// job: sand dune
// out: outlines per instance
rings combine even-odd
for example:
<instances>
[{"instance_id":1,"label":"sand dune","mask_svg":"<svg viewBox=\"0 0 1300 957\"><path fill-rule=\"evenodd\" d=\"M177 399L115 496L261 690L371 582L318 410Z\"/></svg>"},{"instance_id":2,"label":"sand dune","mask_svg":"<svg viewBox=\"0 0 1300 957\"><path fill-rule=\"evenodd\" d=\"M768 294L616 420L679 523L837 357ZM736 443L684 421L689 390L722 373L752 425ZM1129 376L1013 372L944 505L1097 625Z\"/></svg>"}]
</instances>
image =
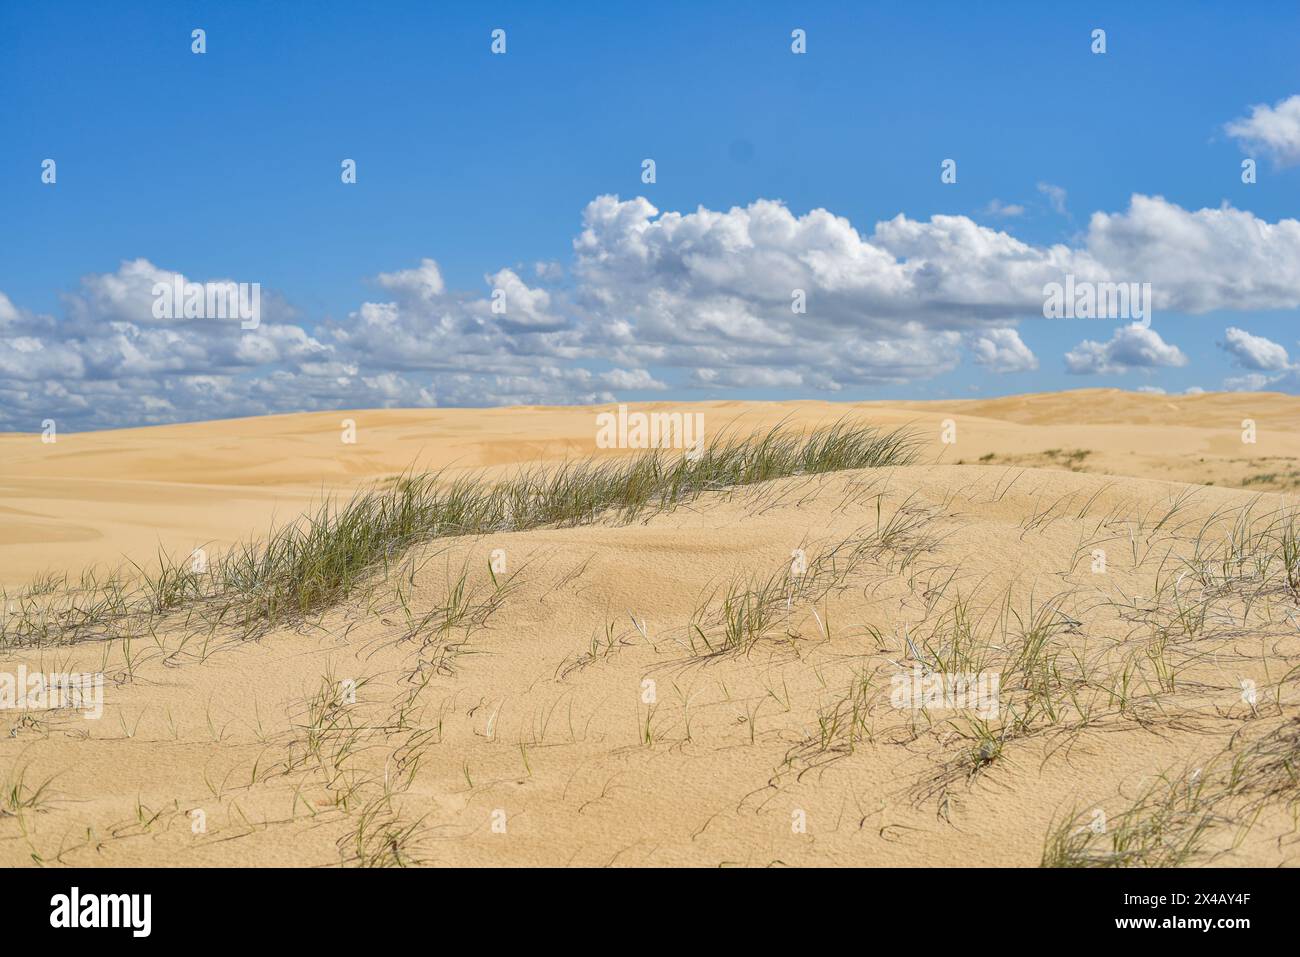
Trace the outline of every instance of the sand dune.
<instances>
[{"instance_id":1,"label":"sand dune","mask_svg":"<svg viewBox=\"0 0 1300 957\"><path fill-rule=\"evenodd\" d=\"M142 560L161 548L181 555L202 544L224 545L263 532L273 520L293 518L325 492L342 492L415 466L497 474L518 465L597 455L595 419L603 406L474 410L367 410L264 417L151 428L59 435L53 444L43 444L38 435L0 435L0 585L22 585L38 572ZM706 433L766 428L783 421L804 427L852 415L887 427L912 426L928 439L921 454L935 461L1078 468L1083 471L1193 483L1275 490L1300 488L1300 398L1278 394L1230 393L1170 397L1106 390L1083 391L985 400L851 404L710 402L690 406L704 414ZM940 444L940 429L947 417L957 422L957 443ZM1257 422L1257 442L1243 445L1240 425L1245 418ZM356 443L342 442L344 420L356 423ZM1050 450L1087 452L1079 461L1046 455ZM637 404L635 411L680 410L678 405Z\"/></svg>"},{"instance_id":2,"label":"sand dune","mask_svg":"<svg viewBox=\"0 0 1300 957\"><path fill-rule=\"evenodd\" d=\"M1094 391L944 403L703 403L707 430L822 423L846 416L888 427L910 425L923 437L918 464L803 476L717 493L641 521L494 533L422 544L344 603L247 641L218 629L199 639L177 627L131 640L2 648L2 671L100 672L107 676L101 719L67 711L0 711L2 785L21 799L0 807L0 862L85 864L1024 865L1077 862L1114 852L1116 833L1142 853L1128 863L1294 864L1296 832L1274 757L1294 750L1300 603L1283 556L1300 448L1300 399L1278 395L1157 396ZM342 492L418 464L491 474L593 453L593 409L364 411L277 417L81 435L0 437L0 573L13 586L45 568L63 570L232 541L298 513L324 490ZM908 675L999 674L996 715L941 696L919 710L896 699ZM357 444L340 442L341 420L356 420ZM1243 785L1226 772L1234 759L1252 771ZM944 419L956 421L956 444L939 442ZM1255 420L1258 442L1241 442L1242 419Z\"/></svg>"}]
</instances>

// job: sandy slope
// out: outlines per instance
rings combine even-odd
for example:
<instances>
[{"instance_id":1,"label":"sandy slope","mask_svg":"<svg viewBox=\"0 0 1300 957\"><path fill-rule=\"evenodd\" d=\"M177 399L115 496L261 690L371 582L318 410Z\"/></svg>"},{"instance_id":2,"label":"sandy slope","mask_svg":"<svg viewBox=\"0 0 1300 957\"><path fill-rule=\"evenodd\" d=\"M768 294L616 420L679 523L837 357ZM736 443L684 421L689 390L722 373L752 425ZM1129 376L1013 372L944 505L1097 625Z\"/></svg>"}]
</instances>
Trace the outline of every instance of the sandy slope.
<instances>
[{"instance_id":1,"label":"sandy slope","mask_svg":"<svg viewBox=\"0 0 1300 957\"><path fill-rule=\"evenodd\" d=\"M707 422L823 421L850 412L886 424L912 423L935 435L930 464L782 481L732 494L715 494L643 523L495 535L417 548L405 569L318 620L250 642L182 640L180 631L141 637L131 648L82 645L3 652L0 670L103 671L109 679L100 721L65 712L0 712L0 784L50 785L38 806L0 812L0 863L331 864L392 859L447 864L1038 864L1051 822L1096 808L1117 819L1159 770L1211 769L1233 734L1267 733L1296 714L1294 679L1280 679L1300 658L1294 603L1271 592L1244 609L1238 593L1198 592L1210 622L1194 635L1171 627L1194 585L1167 581L1168 556L1187 556L1203 523L1247 507L1257 492L1177 485L1202 475L1224 485L1266 471L1259 458L1300 458L1300 401L1282 396L1155 397L1093 392L987 401L859 407L710 404ZM421 461L478 468L586 454L594 428L590 409L335 413L62 437L53 448L23 436L4 438L4 572L13 581L39 564L72 567L153 546L231 539L305 503L322 483L339 488ZM1053 695L1061 714L1036 717L984 761L970 711L939 707L922 714L890 704L891 676L912 665L905 635L935 662L962 646L963 606L992 667L1006 667L1044 607L1069 616L1050 633L1056 670L1079 679ZM713 654L724 595L787 573L794 548L804 550L818 587L795 587L747 653ZM1227 863L1294 863L1293 822L1275 803L1264 803L1250 832L1214 828L1212 850L1241 837ZM1032 709L1023 673L1005 686L997 727ZM471 615L443 629L439 610L464 571ZM339 447L337 421L351 416L361 429L356 446ZM1254 505L1261 515L1294 499L1269 491ZM1072 472L1051 449L1092 451ZM958 445L939 446L940 421L957 420ZM1240 420L1257 420L1259 444L1241 445ZM502 549L508 569L493 583L486 560ZM1105 574L1089 567L1094 548L1107 551ZM1261 689L1257 705L1245 703L1243 680Z\"/></svg>"},{"instance_id":2,"label":"sandy slope","mask_svg":"<svg viewBox=\"0 0 1300 957\"><path fill-rule=\"evenodd\" d=\"M380 410L281 416L94 433L60 434L54 444L43 444L38 435L0 435L0 585L22 585L38 572L141 560L162 548L182 556L203 543L225 544L263 531L273 519L294 517L326 489L343 490L414 466L499 470L522 463L586 456L595 453L597 407L470 410ZM1102 389L1048 395L929 403L703 403L690 408L704 412L707 436L730 427L743 431L782 422L821 424L844 415L863 416L887 426L912 425L928 439L922 453L935 460L973 462L993 453L993 463L1062 468L1063 462L1042 454L1050 450L1089 452L1074 467L1093 472L1235 486L1258 476L1276 476L1249 487L1275 490L1300 488L1300 398L1278 394L1240 393L1169 397ZM1257 423L1257 443L1241 443L1241 421L1250 417ZM957 422L957 444L939 443L943 420ZM356 443L341 442L343 420L356 422ZM681 406L644 404L632 408L674 410Z\"/></svg>"}]
</instances>

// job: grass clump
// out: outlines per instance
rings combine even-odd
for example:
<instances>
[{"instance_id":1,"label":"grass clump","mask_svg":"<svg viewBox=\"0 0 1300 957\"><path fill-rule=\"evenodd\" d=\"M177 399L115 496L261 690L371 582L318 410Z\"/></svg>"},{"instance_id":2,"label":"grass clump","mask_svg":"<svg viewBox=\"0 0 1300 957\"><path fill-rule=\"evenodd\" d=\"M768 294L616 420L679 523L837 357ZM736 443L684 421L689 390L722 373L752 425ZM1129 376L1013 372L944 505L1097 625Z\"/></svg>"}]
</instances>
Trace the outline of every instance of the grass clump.
<instances>
[{"instance_id":1,"label":"grass clump","mask_svg":"<svg viewBox=\"0 0 1300 957\"><path fill-rule=\"evenodd\" d=\"M53 777L34 784L27 779L27 768L13 768L0 787L0 818L8 816L19 816L28 811L39 811L47 808L51 799L51 788Z\"/></svg>"},{"instance_id":2,"label":"grass clump","mask_svg":"<svg viewBox=\"0 0 1300 957\"><path fill-rule=\"evenodd\" d=\"M1177 867L1202 862L1208 855L1207 842L1213 828L1224 822L1216 812L1206 774L1194 773L1162 778L1144 790L1133 804L1111 820L1096 815L1089 824L1082 823L1080 815L1070 815L1052 827L1046 840L1041 862L1042 867Z\"/></svg>"},{"instance_id":3,"label":"grass clump","mask_svg":"<svg viewBox=\"0 0 1300 957\"><path fill-rule=\"evenodd\" d=\"M886 431L842 422L807 433L780 426L744 437L725 434L685 455L652 450L626 458L581 461L524 470L508 480L491 482L474 477L448 480L443 473L406 474L387 484L367 490L342 503L326 499L313 513L218 556L201 568L160 555L159 570L130 577L114 575L101 581L84 575L80 585L45 580L16 597L3 596L8 610L0 619L0 648L120 637L163 615L180 614L209 628L219 625L252 636L335 603L417 543L448 537L588 524L603 520L628 522L675 507L707 492L789 477L911 463L916 439L904 430Z\"/></svg>"},{"instance_id":4,"label":"grass clump","mask_svg":"<svg viewBox=\"0 0 1300 957\"><path fill-rule=\"evenodd\" d=\"M1082 815L1070 814L1050 827L1045 843L1041 865L1052 867L1182 866L1207 863L1238 846L1260 815L1276 807L1286 808L1291 816L1300 800L1300 719L1291 718L1246 741L1235 735L1232 743L1204 766L1175 775L1165 774L1144 789L1132 803L1109 822L1094 810L1092 826L1081 824Z\"/></svg>"}]
</instances>

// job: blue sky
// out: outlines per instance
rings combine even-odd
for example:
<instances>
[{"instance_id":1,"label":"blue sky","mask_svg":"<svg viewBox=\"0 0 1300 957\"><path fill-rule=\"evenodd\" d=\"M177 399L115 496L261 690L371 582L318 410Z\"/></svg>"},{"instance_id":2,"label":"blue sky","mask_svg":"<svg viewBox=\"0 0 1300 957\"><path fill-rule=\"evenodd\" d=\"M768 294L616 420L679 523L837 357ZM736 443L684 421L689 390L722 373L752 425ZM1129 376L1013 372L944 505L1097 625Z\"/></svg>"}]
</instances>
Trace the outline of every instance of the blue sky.
<instances>
[{"instance_id":1,"label":"blue sky","mask_svg":"<svg viewBox=\"0 0 1300 957\"><path fill-rule=\"evenodd\" d=\"M0 5L0 427L33 430L46 415L92 427L358 405L728 398L888 398L990 395L1103 385L1297 390L1300 238L1275 224L1295 217L1300 196L1300 4L50 3ZM1102 278L1153 282L1157 344L1137 337L1108 346L1123 324L1107 320L1044 320L1033 303L1046 260ZM171 271L190 279L259 282L266 302L261 330L158 324L136 289ZM806 218L812 210L842 219L907 273L907 286L884 292L898 277ZM953 222L923 238L872 239L877 222L959 216L992 234L964 238ZM760 200L782 201L795 225L786 239L767 237L737 267L733 230L790 232L769 212L726 219ZM625 244L664 213L711 218L653 244L655 263ZM585 254L573 245L597 196L654 204L617 210ZM807 287L810 319L793 321L765 279L788 273ZM1227 206L1264 224L1257 249L1242 250L1243 219L1228 225L1196 213ZM485 305L495 287L532 304L523 317L499 322ZM999 252L996 233L1033 249L1032 269L1007 264L1024 256ZM1018 344L1009 354L977 362L981 341ZM1241 159L1257 158L1258 182L1241 183ZM807 54L791 53L791 29L807 30ZM940 161L957 160L957 183L940 182ZM342 184L339 163L355 159L359 181ZM1106 53L1090 52L1090 31L1106 29ZM489 51L493 28L506 30L507 53ZM207 52L191 53L191 29L206 30ZM41 161L57 160L57 182L41 182ZM641 182L642 159L656 161L656 183ZM1090 233L1098 211L1122 220ZM1164 199L1139 215L1133 195ZM947 277L922 303L927 274Z\"/></svg>"}]
</instances>

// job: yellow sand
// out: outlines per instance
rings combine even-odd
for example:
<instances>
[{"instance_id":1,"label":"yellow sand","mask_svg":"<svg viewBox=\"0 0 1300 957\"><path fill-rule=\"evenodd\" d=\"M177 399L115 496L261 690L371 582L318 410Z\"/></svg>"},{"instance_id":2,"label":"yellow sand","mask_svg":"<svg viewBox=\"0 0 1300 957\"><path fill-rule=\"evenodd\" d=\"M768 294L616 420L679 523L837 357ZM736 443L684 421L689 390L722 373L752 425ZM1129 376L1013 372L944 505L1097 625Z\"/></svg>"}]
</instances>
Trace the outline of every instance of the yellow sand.
<instances>
[{"instance_id":1,"label":"yellow sand","mask_svg":"<svg viewBox=\"0 0 1300 957\"><path fill-rule=\"evenodd\" d=\"M1242 728L1295 716L1291 685L1277 683L1300 653L1281 603L1276 631L1240 629L1185 657L1174 691L1150 699L1169 712L1144 721L1112 716L1091 727L1049 726L1004 743L1001 754L973 774L961 763L978 742L964 712L917 718L890 705L890 675L912 664L905 636L941 645L955 603L969 600L983 634L994 633L1003 597L1023 616L1055 600L1084 621L1061 645L1105 657L1138 628L1116 602L1156 594L1159 557L1217 511L1292 503L1300 464L1300 398L1271 394L1148 395L1095 391L935 403L699 403L707 433L851 420L913 427L924 437L921 465L777 481L736 494L716 494L645 522L494 535L422 546L403 569L317 619L240 643L218 632L202 647L174 632L117 642L0 651L0 671L105 672L104 717L92 721L66 711L0 711L0 785L49 786L33 807L0 809L0 864L291 864L386 863L607 865L1038 864L1049 825L1068 811L1119 813L1155 772L1205 764ZM490 472L594 454L596 408L389 410L293 415L97 433L0 437L0 579L12 592L39 575L218 548L298 515L326 490L340 494L413 466ZM783 572L797 548L812 562L847 541L865 543L863 559L836 588L810 602L797 596L749 653L709 656L701 641L722 635L715 618L728 588ZM1224 862L1274 864L1293 860L1290 817L1270 806ZM472 614L442 631L437 613L464 569ZM863 676L876 674L852 735L840 723ZM881 545L880 524L915 518L913 537ZM1278 690L1278 703L1243 704L1242 680ZM1200 486L1167 527L1154 526L1191 486ZM1093 548L1107 549L1107 574L1090 571ZM507 568L494 584L487 567L494 551ZM342 442L343 420L355 420L356 443ZM1254 420L1257 442L1241 441L1245 419ZM957 442L940 442L949 419Z\"/></svg>"}]
</instances>

